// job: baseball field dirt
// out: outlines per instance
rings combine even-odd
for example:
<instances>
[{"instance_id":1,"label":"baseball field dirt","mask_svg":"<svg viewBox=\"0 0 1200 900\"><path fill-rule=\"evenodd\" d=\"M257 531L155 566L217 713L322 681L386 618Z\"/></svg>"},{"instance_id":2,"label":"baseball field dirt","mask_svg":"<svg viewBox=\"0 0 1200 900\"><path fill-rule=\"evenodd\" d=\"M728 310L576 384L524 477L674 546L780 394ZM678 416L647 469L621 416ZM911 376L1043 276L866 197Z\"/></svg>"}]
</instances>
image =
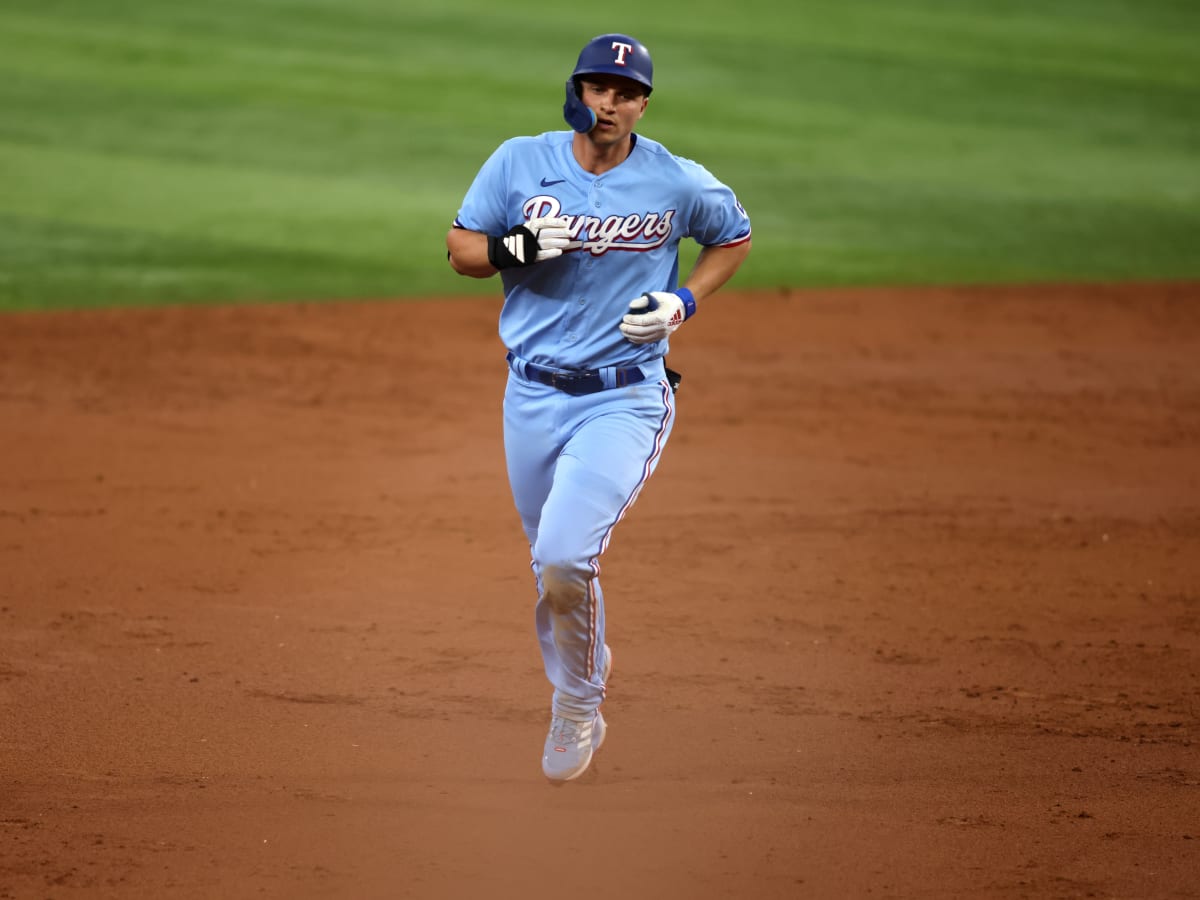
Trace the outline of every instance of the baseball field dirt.
<instances>
[{"instance_id":1,"label":"baseball field dirt","mask_svg":"<svg viewBox=\"0 0 1200 900\"><path fill-rule=\"evenodd\" d=\"M615 670L605 707L609 738L584 779L556 789L539 772L550 699L533 633L533 580L501 459L500 402L506 372L493 299L198 307L0 316L0 898L757 898L1176 898L1200 896L1200 284L1117 286L801 291L714 297L678 336L669 363L683 372L676 429L661 466L611 543L603 571Z\"/></svg>"}]
</instances>

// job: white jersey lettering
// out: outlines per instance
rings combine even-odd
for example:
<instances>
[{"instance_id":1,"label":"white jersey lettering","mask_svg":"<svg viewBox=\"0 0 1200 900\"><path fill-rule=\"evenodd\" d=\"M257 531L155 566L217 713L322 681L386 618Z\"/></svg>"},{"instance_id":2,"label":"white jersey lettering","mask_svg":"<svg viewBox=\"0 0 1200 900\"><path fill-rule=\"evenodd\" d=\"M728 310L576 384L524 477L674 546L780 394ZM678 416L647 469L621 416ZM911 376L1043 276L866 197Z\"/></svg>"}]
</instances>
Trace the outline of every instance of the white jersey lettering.
<instances>
[{"instance_id":1,"label":"white jersey lettering","mask_svg":"<svg viewBox=\"0 0 1200 900\"><path fill-rule=\"evenodd\" d=\"M612 216L602 219L591 216L574 216L563 213L559 199L548 195L538 195L526 201L522 208L526 220L535 217L562 216L568 220L567 228L572 240L565 251L578 250L586 251L597 257L611 250L643 252L663 246L671 237L673 220L676 214L674 209L663 212L632 213L624 216Z\"/></svg>"}]
</instances>

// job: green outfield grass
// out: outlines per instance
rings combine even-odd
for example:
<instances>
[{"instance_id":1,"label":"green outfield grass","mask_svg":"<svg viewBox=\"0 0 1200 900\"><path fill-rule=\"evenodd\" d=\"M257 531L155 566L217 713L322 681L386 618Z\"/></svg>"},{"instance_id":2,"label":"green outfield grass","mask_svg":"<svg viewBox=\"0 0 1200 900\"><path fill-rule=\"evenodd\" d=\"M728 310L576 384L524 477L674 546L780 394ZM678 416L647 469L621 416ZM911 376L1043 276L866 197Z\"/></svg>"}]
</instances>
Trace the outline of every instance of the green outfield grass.
<instances>
[{"instance_id":1,"label":"green outfield grass","mask_svg":"<svg viewBox=\"0 0 1200 900\"><path fill-rule=\"evenodd\" d=\"M755 225L754 254L734 283L743 286L1195 278L1200 275L1200 7L1194 0L892 0L609 2L600 13L583 6L413 0L7 0L0 8L0 310L160 302L404 296L498 291L498 282L460 279L445 264L443 236L479 164L505 136L560 129L561 86L583 41L606 30L631 31L656 56L656 92L640 131L701 162L737 190Z\"/></svg>"}]
</instances>

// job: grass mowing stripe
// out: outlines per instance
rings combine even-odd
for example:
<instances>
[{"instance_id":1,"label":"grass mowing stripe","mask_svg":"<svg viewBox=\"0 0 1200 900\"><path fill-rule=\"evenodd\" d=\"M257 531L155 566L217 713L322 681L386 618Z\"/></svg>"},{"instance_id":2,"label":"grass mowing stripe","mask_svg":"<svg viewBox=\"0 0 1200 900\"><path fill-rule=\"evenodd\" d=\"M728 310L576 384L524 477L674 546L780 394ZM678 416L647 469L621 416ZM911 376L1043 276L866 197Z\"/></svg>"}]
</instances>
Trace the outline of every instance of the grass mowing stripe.
<instances>
[{"instance_id":1,"label":"grass mowing stripe","mask_svg":"<svg viewBox=\"0 0 1200 900\"><path fill-rule=\"evenodd\" d=\"M407 187L403 199L408 209L425 214L407 223L394 222L393 210L401 198L366 178L308 178L297 174L149 159L143 156L122 157L71 150L0 144L0 164L13 179L4 201L9 212L32 217L47 209L63 222L80 225L138 227L165 234L188 235L202 240L219 239L232 246L241 243L254 247L319 252L351 261L392 258L398 242L423 235L430 217L444 214L441 192ZM55 172L73 172L72 179L56 179Z\"/></svg>"},{"instance_id":2,"label":"grass mowing stripe","mask_svg":"<svg viewBox=\"0 0 1200 900\"><path fill-rule=\"evenodd\" d=\"M8 309L33 310L64 303L74 307L107 306L180 301L210 302L324 299L341 296L394 296L394 282L416 275L397 260L389 263L359 262L349 268L342 259L330 259L319 253L229 245L218 240L203 241L120 228L83 226L9 216L0 218L0 227L21 235L24 240L9 242L5 269L0 272L0 286L8 295Z\"/></svg>"}]
</instances>

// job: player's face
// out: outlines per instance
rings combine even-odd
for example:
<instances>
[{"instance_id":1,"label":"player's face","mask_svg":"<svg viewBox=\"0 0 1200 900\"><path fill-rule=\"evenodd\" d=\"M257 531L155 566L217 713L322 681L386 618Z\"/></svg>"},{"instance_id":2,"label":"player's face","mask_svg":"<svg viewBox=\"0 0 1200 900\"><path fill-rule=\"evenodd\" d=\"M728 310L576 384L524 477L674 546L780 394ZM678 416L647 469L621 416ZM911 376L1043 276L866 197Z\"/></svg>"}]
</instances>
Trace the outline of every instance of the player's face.
<instances>
[{"instance_id":1,"label":"player's face","mask_svg":"<svg viewBox=\"0 0 1200 900\"><path fill-rule=\"evenodd\" d=\"M633 80L618 76L594 75L581 80L581 99L596 115L597 123L588 136L595 144L606 145L617 144L627 139L644 113L648 102L643 87Z\"/></svg>"}]
</instances>

